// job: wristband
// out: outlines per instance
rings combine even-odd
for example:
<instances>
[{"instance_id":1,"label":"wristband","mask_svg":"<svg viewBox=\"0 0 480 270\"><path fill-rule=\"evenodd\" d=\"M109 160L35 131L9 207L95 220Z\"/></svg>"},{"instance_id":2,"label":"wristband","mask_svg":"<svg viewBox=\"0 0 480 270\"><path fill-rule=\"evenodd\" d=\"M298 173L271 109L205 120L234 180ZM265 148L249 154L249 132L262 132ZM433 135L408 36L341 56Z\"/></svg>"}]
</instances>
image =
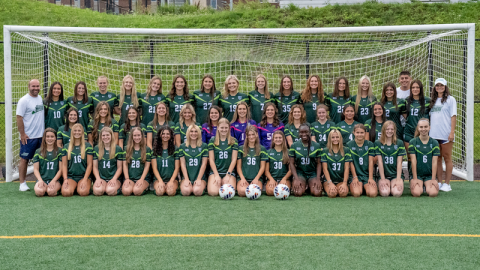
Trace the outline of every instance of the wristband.
<instances>
[{"instance_id":1,"label":"wristband","mask_svg":"<svg viewBox=\"0 0 480 270\"><path fill-rule=\"evenodd\" d=\"M327 183L332 183L332 180L328 180Z\"/></svg>"}]
</instances>

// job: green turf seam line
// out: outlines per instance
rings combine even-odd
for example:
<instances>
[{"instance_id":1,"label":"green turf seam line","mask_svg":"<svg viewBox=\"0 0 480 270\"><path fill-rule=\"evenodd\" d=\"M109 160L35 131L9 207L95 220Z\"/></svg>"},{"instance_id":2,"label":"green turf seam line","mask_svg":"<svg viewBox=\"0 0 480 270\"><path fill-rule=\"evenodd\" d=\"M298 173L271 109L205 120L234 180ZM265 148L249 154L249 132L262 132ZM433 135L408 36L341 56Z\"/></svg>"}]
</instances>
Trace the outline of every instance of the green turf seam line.
<instances>
[{"instance_id":1,"label":"green turf seam line","mask_svg":"<svg viewBox=\"0 0 480 270\"><path fill-rule=\"evenodd\" d=\"M342 234L320 233L315 234L131 234L97 235L35 235L13 236L0 236L0 239L18 239L53 238L211 238L234 237L363 237L373 236L406 237L453 237L476 238L480 238L480 234L418 234L396 233L374 233L352 234Z\"/></svg>"}]
</instances>

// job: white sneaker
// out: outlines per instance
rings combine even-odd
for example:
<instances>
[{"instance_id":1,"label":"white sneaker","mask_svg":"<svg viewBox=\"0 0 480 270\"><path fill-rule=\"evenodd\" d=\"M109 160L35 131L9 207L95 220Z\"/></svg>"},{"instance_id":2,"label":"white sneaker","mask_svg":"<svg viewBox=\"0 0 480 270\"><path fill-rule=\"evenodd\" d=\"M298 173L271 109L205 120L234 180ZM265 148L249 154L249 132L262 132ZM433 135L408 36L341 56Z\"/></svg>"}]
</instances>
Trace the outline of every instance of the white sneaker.
<instances>
[{"instance_id":1,"label":"white sneaker","mask_svg":"<svg viewBox=\"0 0 480 270\"><path fill-rule=\"evenodd\" d=\"M30 189L26 183L26 182L22 183L21 182L19 189L19 191L29 191Z\"/></svg>"},{"instance_id":2,"label":"white sneaker","mask_svg":"<svg viewBox=\"0 0 480 270\"><path fill-rule=\"evenodd\" d=\"M448 192L452 190L451 187L451 185L449 184L443 184L441 189L439 189L445 192Z\"/></svg>"},{"instance_id":3,"label":"white sneaker","mask_svg":"<svg viewBox=\"0 0 480 270\"><path fill-rule=\"evenodd\" d=\"M442 183L438 183L439 189L441 190L443 184Z\"/></svg>"}]
</instances>

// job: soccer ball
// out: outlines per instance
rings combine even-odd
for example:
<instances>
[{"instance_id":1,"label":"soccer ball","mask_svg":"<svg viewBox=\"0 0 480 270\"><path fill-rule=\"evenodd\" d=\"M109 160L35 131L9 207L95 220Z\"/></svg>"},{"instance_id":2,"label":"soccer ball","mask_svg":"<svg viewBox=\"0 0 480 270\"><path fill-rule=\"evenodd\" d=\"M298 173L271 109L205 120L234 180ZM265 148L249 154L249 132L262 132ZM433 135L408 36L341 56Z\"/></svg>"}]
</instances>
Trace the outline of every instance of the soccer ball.
<instances>
[{"instance_id":1,"label":"soccer ball","mask_svg":"<svg viewBox=\"0 0 480 270\"><path fill-rule=\"evenodd\" d=\"M261 195L261 190L259 186L255 184L250 184L246 189L246 197L251 200L255 200L259 198Z\"/></svg>"},{"instance_id":2,"label":"soccer ball","mask_svg":"<svg viewBox=\"0 0 480 270\"><path fill-rule=\"evenodd\" d=\"M274 192L274 197L280 200L284 200L288 198L290 194L290 190L289 190L288 186L287 186L283 184L279 184L275 187Z\"/></svg>"},{"instance_id":3,"label":"soccer ball","mask_svg":"<svg viewBox=\"0 0 480 270\"><path fill-rule=\"evenodd\" d=\"M227 200L228 200L232 199L235 195L235 190L233 186L229 184L224 184L226 185L222 185L219 190L219 195L222 199Z\"/></svg>"}]
</instances>

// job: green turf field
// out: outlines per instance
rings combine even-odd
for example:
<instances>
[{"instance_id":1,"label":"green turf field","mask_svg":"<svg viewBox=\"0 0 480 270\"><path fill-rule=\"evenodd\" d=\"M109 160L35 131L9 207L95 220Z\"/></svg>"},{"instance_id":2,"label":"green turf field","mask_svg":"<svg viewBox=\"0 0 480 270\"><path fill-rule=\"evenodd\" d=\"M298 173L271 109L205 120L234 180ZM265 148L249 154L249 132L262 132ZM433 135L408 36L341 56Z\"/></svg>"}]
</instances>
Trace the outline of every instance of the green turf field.
<instances>
[{"instance_id":1,"label":"green turf field","mask_svg":"<svg viewBox=\"0 0 480 270\"><path fill-rule=\"evenodd\" d=\"M480 182L453 182L453 191L448 193L441 192L437 198L422 197L414 198L408 195L409 189L402 198L316 198L308 196L280 201L263 195L257 202L237 197L230 201L223 201L217 197L157 197L151 194L140 197L108 197L36 198L33 191L22 193L18 191L18 183L0 183L0 203L4 206L2 210L2 225L0 231L1 269L29 269L34 268L63 269L66 264L68 268L145 269L218 269L223 268L240 269L353 269L479 269L480 227L478 207L478 195L480 191ZM98 235L94 238L61 238L5 239L5 236L30 236L41 235ZM200 237L196 234L269 234L269 236L232 236ZM360 236L359 234L395 233L406 234L401 236ZM325 236L274 236L270 234L328 234ZM134 237L106 237L104 236L126 234ZM189 233L198 237L178 236ZM352 234L348 236L336 236L332 234ZM434 234L429 236L420 236L416 234ZM150 237L137 237L144 234ZM161 236L151 234L167 234Z\"/></svg>"}]
</instances>

